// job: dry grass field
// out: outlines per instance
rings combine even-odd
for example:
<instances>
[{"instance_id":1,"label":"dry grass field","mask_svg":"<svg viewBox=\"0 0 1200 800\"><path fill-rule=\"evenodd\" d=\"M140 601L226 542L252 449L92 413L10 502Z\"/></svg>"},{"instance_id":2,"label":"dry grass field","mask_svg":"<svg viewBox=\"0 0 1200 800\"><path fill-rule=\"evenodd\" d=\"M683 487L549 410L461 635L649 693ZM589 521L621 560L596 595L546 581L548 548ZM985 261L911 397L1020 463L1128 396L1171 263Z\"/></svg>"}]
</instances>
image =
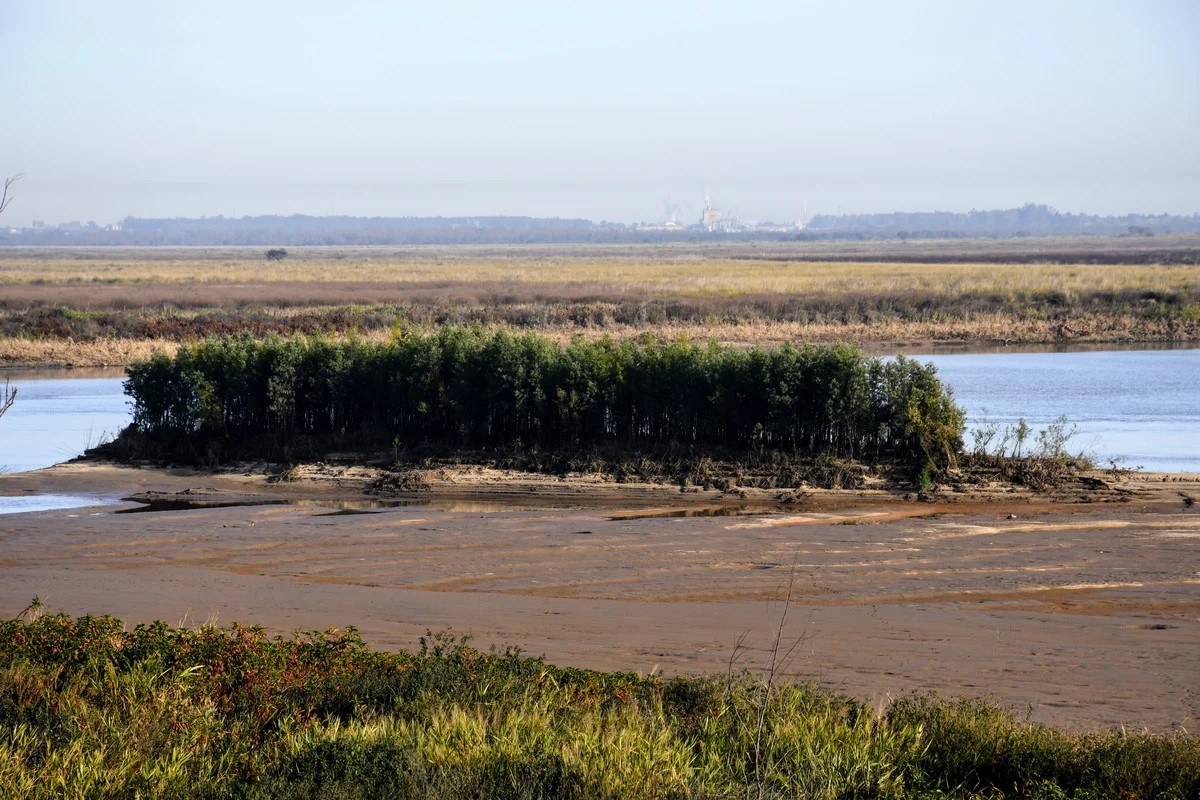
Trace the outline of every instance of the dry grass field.
<instances>
[{"instance_id":1,"label":"dry grass field","mask_svg":"<svg viewBox=\"0 0 1200 800\"><path fill-rule=\"evenodd\" d=\"M396 322L421 326L479 323L537 330L555 337L639 333L756 343L845 340L874 344L1195 341L1200 333L1200 235L1144 239L1071 239L931 242L737 243L659 245L340 248L294 248L285 260L270 262L259 248L0 248L0 364L118 364L173 343L232 332L384 336Z\"/></svg>"},{"instance_id":2,"label":"dry grass field","mask_svg":"<svg viewBox=\"0 0 1200 800\"><path fill-rule=\"evenodd\" d=\"M599 248L574 254L555 247L532 246L505 250L478 248L349 249L305 248L293 251L286 260L270 262L256 249L208 250L98 250L0 251L0 285L9 290L22 286L38 287L115 285L222 286L252 283L333 285L392 284L399 289L480 286L519 293L542 288L565 294L647 293L691 297L805 293L846 294L919 292L936 296L983 292L1015 297L1047 292L1077 293L1152 289L1166 291L1194 288L1200 278L1200 264L993 263L967 260L920 263L870 260L813 260L761 250L673 248L660 246Z\"/></svg>"}]
</instances>

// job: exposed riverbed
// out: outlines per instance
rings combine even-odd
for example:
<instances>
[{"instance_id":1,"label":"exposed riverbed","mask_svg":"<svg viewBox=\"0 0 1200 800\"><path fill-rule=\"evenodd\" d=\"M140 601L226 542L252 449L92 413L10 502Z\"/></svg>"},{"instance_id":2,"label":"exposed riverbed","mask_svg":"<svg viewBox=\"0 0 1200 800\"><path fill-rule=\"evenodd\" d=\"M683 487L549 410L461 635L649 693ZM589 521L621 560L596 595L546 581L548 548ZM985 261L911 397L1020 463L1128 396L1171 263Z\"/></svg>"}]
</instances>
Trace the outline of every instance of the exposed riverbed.
<instances>
[{"instance_id":1,"label":"exposed riverbed","mask_svg":"<svg viewBox=\"0 0 1200 800\"><path fill-rule=\"evenodd\" d=\"M103 507L0 516L0 613L11 619L38 596L55 612L115 614L128 622L250 622L280 633L354 624L376 648L414 648L428 629L472 633L480 646L515 644L562 665L633 671L725 673L736 654L735 669L766 667L786 594L791 594L783 641L799 644L785 674L879 703L914 690L989 697L1037 720L1075 728L1194 729L1200 716L1200 606L1197 569L1200 517L1180 496L1200 496L1196 477L1128 476L1119 482L1129 501L1056 502L1002 488L987 496L953 493L940 502L905 502L888 493L814 492L794 507L761 514L669 516L687 502L674 486L613 484L590 487L600 506L534 509L546 498L588 488L545 475L493 475L493 493L524 500L528 507L404 505L346 514L329 507L348 492L341 469L326 467L324 480L269 482L265 475L126 468L91 461L0 477L0 493L158 492L211 502L179 509L118 515ZM481 477L463 467L444 488L479 487ZM250 495L280 501L248 505L222 503Z\"/></svg>"}]
</instances>

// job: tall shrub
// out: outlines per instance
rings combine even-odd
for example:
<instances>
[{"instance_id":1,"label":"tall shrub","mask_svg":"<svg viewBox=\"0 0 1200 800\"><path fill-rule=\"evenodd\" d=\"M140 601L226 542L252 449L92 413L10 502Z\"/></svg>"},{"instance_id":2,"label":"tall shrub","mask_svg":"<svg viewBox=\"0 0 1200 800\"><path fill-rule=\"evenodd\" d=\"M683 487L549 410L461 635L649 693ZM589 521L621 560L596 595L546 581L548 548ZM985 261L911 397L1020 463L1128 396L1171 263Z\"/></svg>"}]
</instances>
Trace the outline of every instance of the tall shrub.
<instances>
[{"instance_id":1,"label":"tall shrub","mask_svg":"<svg viewBox=\"0 0 1200 800\"><path fill-rule=\"evenodd\" d=\"M180 349L175 358L159 355L130 367L126 391L134 401L134 423L144 434L165 439L185 437L237 442L242 451L265 439L349 437L360 444L428 441L467 447L522 445L561 448L609 443L638 448L675 444L701 448L768 449L792 454L903 462L917 469L945 470L961 450L964 416L932 367L904 358L889 360L868 357L850 345L748 349L655 339L575 341L563 347L539 335L447 326L427 335L403 330L386 343L294 337L212 339Z\"/></svg>"}]
</instances>

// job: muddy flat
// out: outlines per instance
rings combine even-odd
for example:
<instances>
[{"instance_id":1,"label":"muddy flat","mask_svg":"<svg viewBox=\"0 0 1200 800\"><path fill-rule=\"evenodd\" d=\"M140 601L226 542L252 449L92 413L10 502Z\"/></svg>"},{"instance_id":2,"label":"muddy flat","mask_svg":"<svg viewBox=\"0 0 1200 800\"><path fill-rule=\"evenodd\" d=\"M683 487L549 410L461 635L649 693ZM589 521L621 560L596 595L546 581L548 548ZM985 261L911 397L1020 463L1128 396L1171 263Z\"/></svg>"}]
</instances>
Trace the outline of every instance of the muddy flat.
<instances>
[{"instance_id":1,"label":"muddy flat","mask_svg":"<svg viewBox=\"0 0 1200 800\"><path fill-rule=\"evenodd\" d=\"M950 497L926 504L873 492L809 494L782 503L651 486L607 486L594 481L488 474L443 476L418 497L368 497L352 469L284 482L255 470L219 475L76 464L0 478L0 495L84 494L98 505L0 516L0 613L15 617L36 594L55 612L113 614L130 622L255 623L280 632L355 625L376 648L410 648L427 629L471 633L477 646L513 644L558 664L642 672L716 673L768 665L777 631L786 675L874 701L918 691L990 697L1037 721L1073 728L1200 728L1200 512L1182 499L1200 496L1198 476L1137 476L1104 502L1050 501L1016 493Z\"/></svg>"}]
</instances>

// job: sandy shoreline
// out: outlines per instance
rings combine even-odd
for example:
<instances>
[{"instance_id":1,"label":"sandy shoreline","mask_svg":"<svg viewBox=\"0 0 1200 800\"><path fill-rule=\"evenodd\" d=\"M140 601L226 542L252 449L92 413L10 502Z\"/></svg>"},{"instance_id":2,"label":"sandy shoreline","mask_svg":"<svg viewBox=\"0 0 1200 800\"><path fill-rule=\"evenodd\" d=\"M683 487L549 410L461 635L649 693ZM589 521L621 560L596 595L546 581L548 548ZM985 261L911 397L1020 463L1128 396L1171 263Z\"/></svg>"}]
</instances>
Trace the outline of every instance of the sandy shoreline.
<instances>
[{"instance_id":1,"label":"sandy shoreline","mask_svg":"<svg viewBox=\"0 0 1200 800\"><path fill-rule=\"evenodd\" d=\"M216 475L82 463L0 477L0 494L81 493L112 499L139 493L204 501L208 507L123 514L133 503L0 516L0 612L12 617L37 594L55 611L114 614L129 621L246 622L280 632L354 624L376 648L410 647L428 629L473 633L477 645L512 644L563 665L648 672L717 672L762 664L790 584L785 640L800 643L793 675L874 700L921 690L992 697L1036 719L1075 729L1115 727L1195 730L1200 719L1200 510L1185 506L1180 493L1200 497L1200 476L1131 475L1101 502L1064 502L1015 493L948 495L933 503L907 502L888 492L807 493L785 505L663 486L617 486L586 478L571 480L477 470L430 477L420 496L364 496L365 476L350 468L324 468L273 477L258 469Z\"/></svg>"}]
</instances>

